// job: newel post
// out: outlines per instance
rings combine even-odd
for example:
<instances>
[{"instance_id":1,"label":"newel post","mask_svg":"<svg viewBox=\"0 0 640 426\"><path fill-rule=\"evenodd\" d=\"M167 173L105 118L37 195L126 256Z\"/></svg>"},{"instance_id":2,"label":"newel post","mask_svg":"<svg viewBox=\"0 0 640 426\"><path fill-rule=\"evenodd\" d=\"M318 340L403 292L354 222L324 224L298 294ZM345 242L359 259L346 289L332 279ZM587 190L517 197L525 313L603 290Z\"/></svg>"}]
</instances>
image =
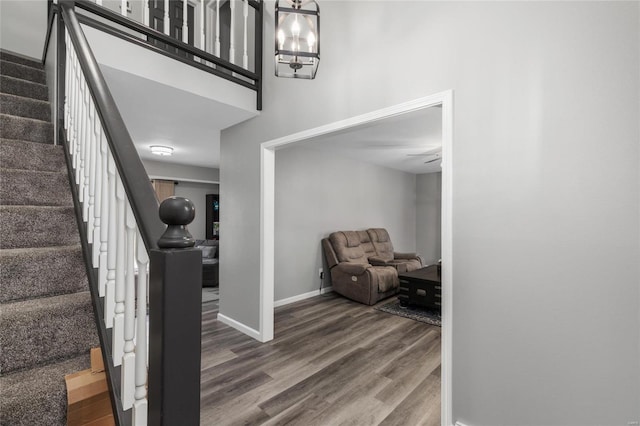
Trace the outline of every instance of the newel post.
<instances>
[{"instance_id":1,"label":"newel post","mask_svg":"<svg viewBox=\"0 0 640 426\"><path fill-rule=\"evenodd\" d=\"M149 374L148 379L149 425L165 425L198 426L200 419L200 387L202 268L201 252L193 248L195 241L185 227L195 218L195 208L190 200L180 197L170 197L162 202L159 209L160 219L169 226L158 241L159 249L150 250L149 313Z\"/></svg>"}]
</instances>

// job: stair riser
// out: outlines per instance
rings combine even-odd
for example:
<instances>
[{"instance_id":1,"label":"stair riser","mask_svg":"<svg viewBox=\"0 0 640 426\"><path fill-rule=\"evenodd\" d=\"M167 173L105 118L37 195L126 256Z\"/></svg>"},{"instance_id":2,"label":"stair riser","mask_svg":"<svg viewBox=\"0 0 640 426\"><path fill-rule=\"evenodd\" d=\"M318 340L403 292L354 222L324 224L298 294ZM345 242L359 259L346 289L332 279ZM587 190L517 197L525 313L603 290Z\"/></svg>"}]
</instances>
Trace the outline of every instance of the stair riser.
<instances>
[{"instance_id":1,"label":"stair riser","mask_svg":"<svg viewBox=\"0 0 640 426\"><path fill-rule=\"evenodd\" d=\"M4 138L21 140L49 144L53 144L53 124L42 121L2 114L0 117L0 129L2 129L2 135Z\"/></svg>"},{"instance_id":2,"label":"stair riser","mask_svg":"<svg viewBox=\"0 0 640 426\"><path fill-rule=\"evenodd\" d=\"M80 243L73 207L52 208L42 207L0 206L0 234L2 238L0 242L0 248L22 248L76 245Z\"/></svg>"},{"instance_id":3,"label":"stair riser","mask_svg":"<svg viewBox=\"0 0 640 426\"><path fill-rule=\"evenodd\" d=\"M14 62L3 61L0 67L0 74L30 81L36 83L46 85L46 76L44 70L38 69L24 65L18 64Z\"/></svg>"},{"instance_id":4,"label":"stair riser","mask_svg":"<svg viewBox=\"0 0 640 426\"><path fill-rule=\"evenodd\" d=\"M49 102L36 100L2 93L0 96L0 113L46 121L51 121L51 107Z\"/></svg>"},{"instance_id":5,"label":"stair riser","mask_svg":"<svg viewBox=\"0 0 640 426\"><path fill-rule=\"evenodd\" d=\"M29 304L30 307L22 307L15 309L9 304L4 305L0 325L0 344L2 348L0 355L0 370L5 374L12 371L72 356L86 351L97 343L93 312L88 293L83 292L70 295L58 296L65 301L54 301L50 298L32 300L25 302L16 302L20 304Z\"/></svg>"},{"instance_id":6,"label":"stair riser","mask_svg":"<svg viewBox=\"0 0 640 426\"><path fill-rule=\"evenodd\" d=\"M0 250L0 278L2 282L2 291L0 295L0 303L83 291L88 289L86 274L81 248L77 247L65 247L58 249L34 249Z\"/></svg>"},{"instance_id":7,"label":"stair riser","mask_svg":"<svg viewBox=\"0 0 640 426\"><path fill-rule=\"evenodd\" d=\"M2 181L0 188L0 204L7 205L24 205L35 206L39 205L56 206L73 206L73 201L70 192L67 175L62 173L29 171L19 170L4 170L0 169L0 174Z\"/></svg>"},{"instance_id":8,"label":"stair riser","mask_svg":"<svg viewBox=\"0 0 640 426\"><path fill-rule=\"evenodd\" d=\"M24 80L13 78L8 76L0 75L0 92L46 101L48 101L48 90L47 86L42 85Z\"/></svg>"},{"instance_id":9,"label":"stair riser","mask_svg":"<svg viewBox=\"0 0 640 426\"><path fill-rule=\"evenodd\" d=\"M0 51L0 60L8 62L11 62L27 66L38 69L44 69L42 63L34 59L29 59L18 56L5 51Z\"/></svg>"},{"instance_id":10,"label":"stair riser","mask_svg":"<svg viewBox=\"0 0 640 426\"><path fill-rule=\"evenodd\" d=\"M0 167L11 169L36 170L59 172L66 172L67 170L62 146L56 146L45 144L16 140L0 139Z\"/></svg>"}]
</instances>

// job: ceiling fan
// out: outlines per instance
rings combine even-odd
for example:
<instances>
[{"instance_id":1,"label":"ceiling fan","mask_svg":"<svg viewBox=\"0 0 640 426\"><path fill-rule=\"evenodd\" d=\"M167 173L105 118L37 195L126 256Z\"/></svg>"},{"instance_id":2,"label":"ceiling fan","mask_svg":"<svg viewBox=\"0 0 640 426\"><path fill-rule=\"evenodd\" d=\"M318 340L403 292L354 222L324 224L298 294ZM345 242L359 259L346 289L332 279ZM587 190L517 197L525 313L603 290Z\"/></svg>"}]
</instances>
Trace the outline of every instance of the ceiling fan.
<instances>
[{"instance_id":1,"label":"ceiling fan","mask_svg":"<svg viewBox=\"0 0 640 426\"><path fill-rule=\"evenodd\" d=\"M425 160L424 164L427 164L440 160L442 157L441 147L437 147L421 153L411 154L407 154L407 156L412 157L425 157L426 162Z\"/></svg>"}]
</instances>

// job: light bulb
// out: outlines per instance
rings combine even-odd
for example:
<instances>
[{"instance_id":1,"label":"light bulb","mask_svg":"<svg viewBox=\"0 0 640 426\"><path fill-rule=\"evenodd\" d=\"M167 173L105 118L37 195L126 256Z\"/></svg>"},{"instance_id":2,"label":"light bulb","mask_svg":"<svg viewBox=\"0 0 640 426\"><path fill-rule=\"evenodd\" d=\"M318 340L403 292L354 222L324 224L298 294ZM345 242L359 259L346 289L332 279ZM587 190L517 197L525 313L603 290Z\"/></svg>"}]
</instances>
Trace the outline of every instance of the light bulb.
<instances>
[{"instance_id":1,"label":"light bulb","mask_svg":"<svg viewBox=\"0 0 640 426\"><path fill-rule=\"evenodd\" d=\"M280 29L278 32L277 36L279 44L279 48L282 49L284 45L285 40L285 36L284 32Z\"/></svg>"},{"instance_id":2,"label":"light bulb","mask_svg":"<svg viewBox=\"0 0 640 426\"><path fill-rule=\"evenodd\" d=\"M297 16L296 16L294 21L291 26L291 31L293 35L293 36L298 37L300 34L300 26L297 19Z\"/></svg>"},{"instance_id":3,"label":"light bulb","mask_svg":"<svg viewBox=\"0 0 640 426\"><path fill-rule=\"evenodd\" d=\"M310 51L312 51L316 40L315 41L315 36L313 32L310 32L307 38L307 41Z\"/></svg>"}]
</instances>

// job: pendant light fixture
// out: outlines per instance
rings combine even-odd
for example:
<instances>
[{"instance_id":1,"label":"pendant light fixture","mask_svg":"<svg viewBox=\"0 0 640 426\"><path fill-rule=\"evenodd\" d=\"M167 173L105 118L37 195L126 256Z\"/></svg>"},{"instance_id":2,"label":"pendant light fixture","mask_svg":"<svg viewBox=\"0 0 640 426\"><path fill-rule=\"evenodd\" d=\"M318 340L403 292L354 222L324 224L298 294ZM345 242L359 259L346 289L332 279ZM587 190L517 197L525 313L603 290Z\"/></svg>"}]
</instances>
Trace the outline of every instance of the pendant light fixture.
<instances>
[{"instance_id":1,"label":"pendant light fixture","mask_svg":"<svg viewBox=\"0 0 640 426\"><path fill-rule=\"evenodd\" d=\"M275 75L279 77L310 79L315 78L320 58L320 15L319 8L316 2L312 0L277 0L275 8Z\"/></svg>"}]
</instances>

